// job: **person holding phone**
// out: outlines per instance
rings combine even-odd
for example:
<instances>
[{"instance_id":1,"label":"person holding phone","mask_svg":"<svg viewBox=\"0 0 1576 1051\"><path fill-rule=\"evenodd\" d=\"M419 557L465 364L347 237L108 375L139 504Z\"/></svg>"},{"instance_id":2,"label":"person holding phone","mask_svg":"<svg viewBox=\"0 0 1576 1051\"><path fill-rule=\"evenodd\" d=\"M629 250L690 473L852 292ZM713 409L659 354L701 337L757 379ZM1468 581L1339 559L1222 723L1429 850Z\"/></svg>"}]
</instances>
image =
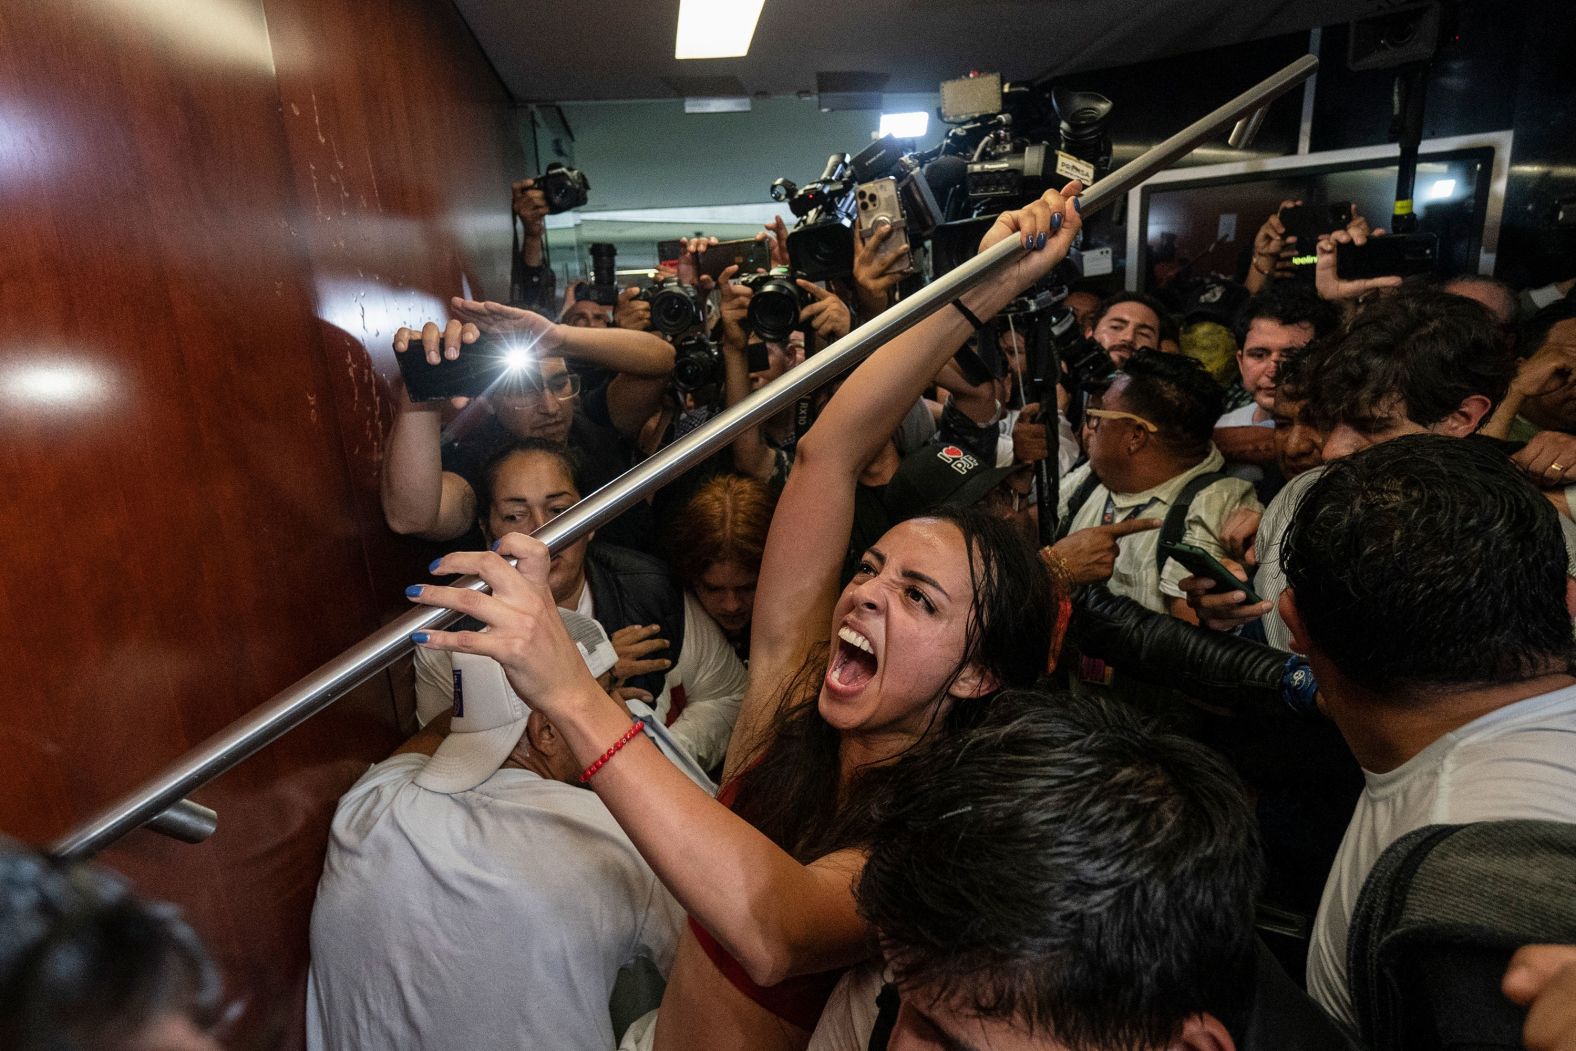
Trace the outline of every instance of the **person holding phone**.
<instances>
[{"instance_id":1,"label":"person holding phone","mask_svg":"<svg viewBox=\"0 0 1576 1051\"><path fill-rule=\"evenodd\" d=\"M416 402L402 389L384 451L382 500L386 523L397 533L448 542L467 535L477 518L477 493L483 468L498 452L520 438L536 438L574 449L583 462L585 485L596 489L630 467L629 441L657 408L674 366L674 348L654 333L556 324L537 313L490 302L476 302L453 298L453 315L442 327L430 321L419 329L400 327L393 340L395 354L422 354L430 366L457 360L485 334L511 339L531 360L512 382L478 399L480 412L462 421L470 427L445 430L443 401ZM613 426L599 426L581 410L581 377L570 370L570 362L603 368L617 374L598 395ZM605 538L642 550L651 548L652 526L641 505L603 529Z\"/></svg>"}]
</instances>

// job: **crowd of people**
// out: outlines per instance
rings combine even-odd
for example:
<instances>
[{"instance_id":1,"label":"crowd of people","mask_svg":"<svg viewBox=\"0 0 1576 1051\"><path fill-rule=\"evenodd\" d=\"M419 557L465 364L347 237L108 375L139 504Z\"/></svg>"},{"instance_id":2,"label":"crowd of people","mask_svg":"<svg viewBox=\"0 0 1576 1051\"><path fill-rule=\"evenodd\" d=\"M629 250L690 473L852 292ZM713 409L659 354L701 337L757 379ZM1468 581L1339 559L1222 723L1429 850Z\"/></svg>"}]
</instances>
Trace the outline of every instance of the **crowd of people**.
<instances>
[{"instance_id":1,"label":"crowd of people","mask_svg":"<svg viewBox=\"0 0 1576 1051\"><path fill-rule=\"evenodd\" d=\"M513 194L523 231L509 305L454 299L450 316L396 334L394 351L440 363L507 339L529 362L475 400L401 400L385 449L383 504L389 528L446 545L409 601L465 614L455 629L414 635L419 731L340 800L312 919L307 1046L598 1049L1073 1049L1382 1048L1385 1013L1446 1033L1508 1012L1527 1049L1576 1049L1576 936L1566 911L1495 897L1497 867L1520 864L1511 852L1480 858L1484 901L1448 929L1492 962L1492 979L1425 996L1444 977L1405 956L1364 957L1402 910L1375 899L1369 876L1421 829L1482 823L1576 824L1576 480L1576 263L1546 286L1517 291L1489 277L1341 279L1338 248L1378 236L1360 216L1319 240L1312 282L1292 275L1294 245L1276 215L1265 220L1238 275L1209 275L1152 294L1063 288L1083 363L1037 385L1013 303L1050 283L1082 227L1078 182L997 216L979 247L1015 237L1026 251L996 275L879 347L841 382L741 434L700 467L558 551L529 536L588 495L898 301L908 250L859 237L851 275L801 288L799 326L786 340L752 332L752 284L696 274L708 238L688 242L671 275L707 303L694 327L715 341L722 372L702 385L674 384L675 337L654 331L648 298L570 285L562 302L542 252L545 200L528 179ZM0 872L0 1045L80 1048L163 1027L189 1041L114 1046L198 1047L217 1007L216 975L189 929L102 876L10 850ZM776 265L789 263L781 220L760 234ZM111 998L90 989L127 966L137 965ZM474 573L488 593L448 586Z\"/></svg>"}]
</instances>

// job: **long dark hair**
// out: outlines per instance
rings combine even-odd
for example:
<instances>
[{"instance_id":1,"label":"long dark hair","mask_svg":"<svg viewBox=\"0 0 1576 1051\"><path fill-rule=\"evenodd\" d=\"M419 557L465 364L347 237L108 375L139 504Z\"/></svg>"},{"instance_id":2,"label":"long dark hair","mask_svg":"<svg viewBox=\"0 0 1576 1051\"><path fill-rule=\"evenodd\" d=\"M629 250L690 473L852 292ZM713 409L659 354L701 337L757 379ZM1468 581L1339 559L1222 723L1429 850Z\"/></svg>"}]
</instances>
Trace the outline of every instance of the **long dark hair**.
<instances>
[{"instance_id":1,"label":"long dark hair","mask_svg":"<svg viewBox=\"0 0 1576 1051\"><path fill-rule=\"evenodd\" d=\"M739 778L734 811L804 863L865 841L870 831L872 807L882 795L889 764L862 768L844 785L841 778L841 734L818 714L818 699L830 646L825 641L815 646L777 694L777 731L770 746L749 757ZM1030 686L1045 669L1056 601L1049 573L1026 541L1007 523L978 509L943 507L922 517L954 524L964 536L973 600L966 625L963 655L937 694L938 701L971 662L995 677L1000 689ZM966 729L977 722L994 694L950 705L937 723L936 715L919 739Z\"/></svg>"}]
</instances>

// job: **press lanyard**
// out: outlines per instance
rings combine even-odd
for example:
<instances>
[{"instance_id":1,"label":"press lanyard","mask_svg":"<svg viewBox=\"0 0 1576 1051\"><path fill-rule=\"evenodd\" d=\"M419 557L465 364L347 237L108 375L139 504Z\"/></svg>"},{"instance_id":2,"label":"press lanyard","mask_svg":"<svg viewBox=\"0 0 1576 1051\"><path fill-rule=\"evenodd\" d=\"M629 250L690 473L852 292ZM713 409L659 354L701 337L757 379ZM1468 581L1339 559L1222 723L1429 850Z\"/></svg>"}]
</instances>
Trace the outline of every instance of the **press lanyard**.
<instances>
[{"instance_id":1,"label":"press lanyard","mask_svg":"<svg viewBox=\"0 0 1576 1051\"><path fill-rule=\"evenodd\" d=\"M1100 525L1110 525L1117 520L1116 515L1116 508L1113 495L1108 493ZM1120 520L1125 522L1137 517L1140 512L1144 510L1154 502L1153 498L1143 505L1136 507Z\"/></svg>"}]
</instances>

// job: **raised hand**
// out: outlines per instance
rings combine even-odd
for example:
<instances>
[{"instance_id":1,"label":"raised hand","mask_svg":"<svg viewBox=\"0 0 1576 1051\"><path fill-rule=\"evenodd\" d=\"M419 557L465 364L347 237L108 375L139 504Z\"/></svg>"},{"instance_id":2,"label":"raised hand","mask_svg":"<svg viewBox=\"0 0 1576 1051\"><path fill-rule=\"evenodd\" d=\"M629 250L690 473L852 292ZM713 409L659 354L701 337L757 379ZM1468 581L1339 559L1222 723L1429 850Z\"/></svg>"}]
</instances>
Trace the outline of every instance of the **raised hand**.
<instances>
[{"instance_id":1,"label":"raised hand","mask_svg":"<svg viewBox=\"0 0 1576 1051\"><path fill-rule=\"evenodd\" d=\"M538 313L491 301L478 302L454 297L451 301L451 309L455 319L475 327L479 332L497 334L516 334L528 337L527 343L532 352L539 356L549 356L562 342L559 326L550 319Z\"/></svg>"},{"instance_id":2,"label":"raised hand","mask_svg":"<svg viewBox=\"0 0 1576 1051\"><path fill-rule=\"evenodd\" d=\"M834 293L804 279L798 279L796 284L814 300L800 311L800 323L809 325L824 342L829 343L847 334L852 328L852 317L847 305Z\"/></svg>"},{"instance_id":3,"label":"raised hand","mask_svg":"<svg viewBox=\"0 0 1576 1051\"><path fill-rule=\"evenodd\" d=\"M1285 200L1266 220L1255 234L1251 264L1252 269L1246 283L1251 291L1256 291L1270 278L1290 277L1293 268L1292 259L1297 239L1294 235L1287 235L1279 213L1282 209L1302 205L1302 200Z\"/></svg>"},{"instance_id":4,"label":"raised hand","mask_svg":"<svg viewBox=\"0 0 1576 1051\"><path fill-rule=\"evenodd\" d=\"M906 249L900 241L888 243L895 229L889 225L877 228L868 237L856 229L856 248L853 269L853 277L862 303L867 313L877 313L886 306L889 292L907 273Z\"/></svg>"},{"instance_id":5,"label":"raised hand","mask_svg":"<svg viewBox=\"0 0 1576 1051\"><path fill-rule=\"evenodd\" d=\"M550 556L545 543L517 532L501 539L497 552L454 552L434 563L434 573L478 575L491 587L491 594L440 585L414 585L406 590L413 603L458 610L487 624L485 631L421 631L411 637L422 648L479 654L499 660L512 687L521 698L556 723L576 701L605 696L590 673L558 614L548 582ZM518 560L512 567L506 559L511 556Z\"/></svg>"},{"instance_id":6,"label":"raised hand","mask_svg":"<svg viewBox=\"0 0 1576 1051\"><path fill-rule=\"evenodd\" d=\"M480 336L480 331L476 324L451 317L441 329L436 322L426 322L419 330L401 326L394 334L393 348L396 353L405 353L414 341L420 344L430 365L438 365L441 357L453 361L459 357L462 346L474 343Z\"/></svg>"},{"instance_id":7,"label":"raised hand","mask_svg":"<svg viewBox=\"0 0 1576 1051\"><path fill-rule=\"evenodd\" d=\"M512 183L511 190L513 212L521 219L527 238L539 239L545 235L545 217L549 213L544 191L535 188L535 179L526 178Z\"/></svg>"},{"instance_id":8,"label":"raised hand","mask_svg":"<svg viewBox=\"0 0 1576 1051\"><path fill-rule=\"evenodd\" d=\"M638 331L647 331L651 330L650 313L650 303L638 298L641 290L637 287L631 286L622 290L619 294L614 316L614 324L616 328Z\"/></svg>"},{"instance_id":9,"label":"raised hand","mask_svg":"<svg viewBox=\"0 0 1576 1051\"><path fill-rule=\"evenodd\" d=\"M782 216L775 216L773 221L765 226L764 230L755 235L755 241L768 243L772 267L792 266L787 244L788 231Z\"/></svg>"},{"instance_id":10,"label":"raised hand","mask_svg":"<svg viewBox=\"0 0 1576 1051\"><path fill-rule=\"evenodd\" d=\"M1315 283L1319 297L1332 301L1353 300L1371 290L1396 287L1402 284L1402 278L1397 275L1351 280L1339 278L1337 266L1337 250L1341 244L1363 245L1371 237L1384 236L1385 230L1369 231L1367 221L1360 216L1356 216L1345 229L1334 231L1319 240L1316 250Z\"/></svg>"},{"instance_id":11,"label":"raised hand","mask_svg":"<svg viewBox=\"0 0 1576 1051\"><path fill-rule=\"evenodd\" d=\"M1011 277L1004 282L1018 289L1026 288L1044 276L1066 257L1081 223L1076 198L1084 190L1081 183L1073 180L1059 191L1048 191L1038 200L1021 209L1001 213L982 239L979 248L981 252L1007 238L1018 237L1029 252L1016 261Z\"/></svg>"},{"instance_id":12,"label":"raised hand","mask_svg":"<svg viewBox=\"0 0 1576 1051\"><path fill-rule=\"evenodd\" d=\"M723 340L726 345L742 350L748 343L746 324L748 309L754 290L746 285L733 282L732 278L739 268L735 265L724 269L719 277L720 296L719 313L723 328Z\"/></svg>"}]
</instances>

